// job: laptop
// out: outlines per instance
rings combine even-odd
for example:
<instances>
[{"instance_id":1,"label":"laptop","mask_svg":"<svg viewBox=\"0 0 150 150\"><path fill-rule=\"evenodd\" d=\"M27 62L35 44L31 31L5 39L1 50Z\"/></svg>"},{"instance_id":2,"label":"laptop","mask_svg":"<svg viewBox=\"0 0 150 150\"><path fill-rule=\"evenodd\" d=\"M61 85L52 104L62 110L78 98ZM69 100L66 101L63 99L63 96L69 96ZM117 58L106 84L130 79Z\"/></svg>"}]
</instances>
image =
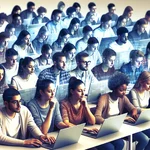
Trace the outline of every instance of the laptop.
<instances>
[{"instance_id":1,"label":"laptop","mask_svg":"<svg viewBox=\"0 0 150 150\"><path fill-rule=\"evenodd\" d=\"M131 125L137 125L145 122L150 121L150 114L149 116L150 112L150 109L145 109L147 110L142 111L139 116L137 120L135 121L137 122L124 121L124 123Z\"/></svg>"},{"instance_id":2,"label":"laptop","mask_svg":"<svg viewBox=\"0 0 150 150\"><path fill-rule=\"evenodd\" d=\"M102 80L98 82L91 83L90 86L88 93L88 103L97 103L100 96L101 95L107 93L111 91L108 87L108 80Z\"/></svg>"},{"instance_id":3,"label":"laptop","mask_svg":"<svg viewBox=\"0 0 150 150\"><path fill-rule=\"evenodd\" d=\"M78 141L85 125L85 123L83 123L81 124L67 128L63 129L60 130L57 136L56 141L54 144L42 144L42 147L49 149L55 149L66 146L79 142Z\"/></svg>"},{"instance_id":4,"label":"laptop","mask_svg":"<svg viewBox=\"0 0 150 150\"><path fill-rule=\"evenodd\" d=\"M82 134L89 137L96 138L102 137L108 135L119 131L123 123L125 118L127 115L127 113L126 113L119 115L110 117L104 120L104 121L102 125L100 125L100 128L97 134L96 134L92 132L88 132L84 130L83 130Z\"/></svg>"}]
</instances>

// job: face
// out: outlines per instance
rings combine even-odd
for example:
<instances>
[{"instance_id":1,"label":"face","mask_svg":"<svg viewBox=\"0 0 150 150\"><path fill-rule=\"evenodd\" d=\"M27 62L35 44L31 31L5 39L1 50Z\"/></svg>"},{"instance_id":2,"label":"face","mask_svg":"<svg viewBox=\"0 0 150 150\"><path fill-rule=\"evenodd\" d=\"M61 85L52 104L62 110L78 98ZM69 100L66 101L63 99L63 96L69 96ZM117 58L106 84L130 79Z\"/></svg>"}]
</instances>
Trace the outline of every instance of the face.
<instances>
[{"instance_id":1,"label":"face","mask_svg":"<svg viewBox=\"0 0 150 150\"><path fill-rule=\"evenodd\" d=\"M59 13L53 16L53 18L54 22L57 23L61 20L61 17L62 15L63 14Z\"/></svg>"},{"instance_id":2,"label":"face","mask_svg":"<svg viewBox=\"0 0 150 150\"><path fill-rule=\"evenodd\" d=\"M98 45L100 44L96 43L94 44L89 44L88 47L89 50L94 53L97 49L98 51Z\"/></svg>"},{"instance_id":3,"label":"face","mask_svg":"<svg viewBox=\"0 0 150 150\"><path fill-rule=\"evenodd\" d=\"M144 33L145 32L148 25L146 24L144 24L140 26L139 25L138 29L140 33Z\"/></svg>"},{"instance_id":4,"label":"face","mask_svg":"<svg viewBox=\"0 0 150 150\"><path fill-rule=\"evenodd\" d=\"M80 84L75 90L70 89L72 90L70 91L72 95L75 99L79 100L83 98L85 94L85 88L84 84Z\"/></svg>"},{"instance_id":5,"label":"face","mask_svg":"<svg viewBox=\"0 0 150 150\"><path fill-rule=\"evenodd\" d=\"M8 45L9 39L10 38L5 38L7 39L4 39L0 45L1 50L2 49L6 49Z\"/></svg>"},{"instance_id":6,"label":"face","mask_svg":"<svg viewBox=\"0 0 150 150\"><path fill-rule=\"evenodd\" d=\"M12 28L8 30L8 32L9 36L13 36L15 33L15 28Z\"/></svg>"},{"instance_id":7,"label":"face","mask_svg":"<svg viewBox=\"0 0 150 150\"><path fill-rule=\"evenodd\" d=\"M76 49L73 49L67 53L67 57L68 59L73 60L73 58L74 58L76 53Z\"/></svg>"},{"instance_id":8,"label":"face","mask_svg":"<svg viewBox=\"0 0 150 150\"><path fill-rule=\"evenodd\" d=\"M121 41L124 45L127 41L128 39L128 33L123 33L125 34L121 34L119 37L120 39L120 43Z\"/></svg>"},{"instance_id":9,"label":"face","mask_svg":"<svg viewBox=\"0 0 150 150\"><path fill-rule=\"evenodd\" d=\"M65 70L66 62L66 57L59 57L58 61L56 63L55 61L56 67L57 69L61 71Z\"/></svg>"},{"instance_id":10,"label":"face","mask_svg":"<svg viewBox=\"0 0 150 150\"><path fill-rule=\"evenodd\" d=\"M5 101L5 104L6 108L12 112L19 113L21 108L21 96L19 95L15 95L17 96L13 96L12 98L13 99L8 102Z\"/></svg>"},{"instance_id":11,"label":"face","mask_svg":"<svg viewBox=\"0 0 150 150\"><path fill-rule=\"evenodd\" d=\"M111 27L112 21L110 20L104 23L102 23L103 30L104 28L105 30Z\"/></svg>"},{"instance_id":12,"label":"face","mask_svg":"<svg viewBox=\"0 0 150 150\"><path fill-rule=\"evenodd\" d=\"M13 55L15 56L6 57L6 61L8 65L9 64L10 67L14 67L16 64L18 56L17 55Z\"/></svg>"},{"instance_id":13,"label":"face","mask_svg":"<svg viewBox=\"0 0 150 150\"><path fill-rule=\"evenodd\" d=\"M28 45L30 42L30 35L25 36L22 40L23 44Z\"/></svg>"},{"instance_id":14,"label":"face","mask_svg":"<svg viewBox=\"0 0 150 150\"><path fill-rule=\"evenodd\" d=\"M14 21L16 25L21 25L22 24L22 20L20 16L16 17Z\"/></svg>"},{"instance_id":15,"label":"face","mask_svg":"<svg viewBox=\"0 0 150 150\"><path fill-rule=\"evenodd\" d=\"M43 12L38 15L42 18L44 18L44 17L46 13L44 12Z\"/></svg>"},{"instance_id":16,"label":"face","mask_svg":"<svg viewBox=\"0 0 150 150\"><path fill-rule=\"evenodd\" d=\"M2 69L0 69L0 80L1 82L4 76L4 70Z\"/></svg>"},{"instance_id":17,"label":"face","mask_svg":"<svg viewBox=\"0 0 150 150\"><path fill-rule=\"evenodd\" d=\"M65 6L66 5L63 5L59 8L62 12L64 10Z\"/></svg>"},{"instance_id":18,"label":"face","mask_svg":"<svg viewBox=\"0 0 150 150\"><path fill-rule=\"evenodd\" d=\"M120 22L120 26L118 27L125 27L126 25L127 20L125 18Z\"/></svg>"},{"instance_id":19,"label":"face","mask_svg":"<svg viewBox=\"0 0 150 150\"><path fill-rule=\"evenodd\" d=\"M84 35L86 39L90 39L88 38L92 37L93 33L94 32L90 31L86 33L84 34L86 35Z\"/></svg>"},{"instance_id":20,"label":"face","mask_svg":"<svg viewBox=\"0 0 150 150\"><path fill-rule=\"evenodd\" d=\"M67 43L70 37L70 35L68 34L66 35L61 37L61 42L65 44Z\"/></svg>"},{"instance_id":21,"label":"face","mask_svg":"<svg viewBox=\"0 0 150 150\"><path fill-rule=\"evenodd\" d=\"M116 56L112 56L106 60L106 63L109 68L112 68L114 65L114 61L115 63Z\"/></svg>"},{"instance_id":22,"label":"face","mask_svg":"<svg viewBox=\"0 0 150 150\"><path fill-rule=\"evenodd\" d=\"M136 59L132 61L133 66L136 66L134 67L139 68L143 63L143 57L140 57L136 58Z\"/></svg>"},{"instance_id":23,"label":"face","mask_svg":"<svg viewBox=\"0 0 150 150\"><path fill-rule=\"evenodd\" d=\"M128 14L128 18L132 18L131 17L133 13L133 11L130 11Z\"/></svg>"},{"instance_id":24,"label":"face","mask_svg":"<svg viewBox=\"0 0 150 150\"><path fill-rule=\"evenodd\" d=\"M148 91L150 91L150 80L146 80L148 81L140 82L141 87L145 90Z\"/></svg>"},{"instance_id":25,"label":"face","mask_svg":"<svg viewBox=\"0 0 150 150\"><path fill-rule=\"evenodd\" d=\"M42 33L40 37L42 40L46 40L48 36L48 33L46 32L44 33Z\"/></svg>"},{"instance_id":26,"label":"face","mask_svg":"<svg viewBox=\"0 0 150 150\"><path fill-rule=\"evenodd\" d=\"M110 8L109 12L112 14L114 14L116 10L116 9L117 8L114 7Z\"/></svg>"},{"instance_id":27,"label":"face","mask_svg":"<svg viewBox=\"0 0 150 150\"><path fill-rule=\"evenodd\" d=\"M74 18L76 16L76 12L74 12L70 14L70 18Z\"/></svg>"},{"instance_id":28,"label":"face","mask_svg":"<svg viewBox=\"0 0 150 150\"><path fill-rule=\"evenodd\" d=\"M29 75L33 73L34 73L35 68L34 67L35 64L34 61L31 61L28 65L27 64L25 68L23 68L23 69L25 73Z\"/></svg>"},{"instance_id":29,"label":"face","mask_svg":"<svg viewBox=\"0 0 150 150\"><path fill-rule=\"evenodd\" d=\"M28 10L31 12L34 12L35 8L35 6L31 6Z\"/></svg>"},{"instance_id":30,"label":"face","mask_svg":"<svg viewBox=\"0 0 150 150\"><path fill-rule=\"evenodd\" d=\"M73 30L76 31L79 29L80 24L78 23L77 23L73 25Z\"/></svg>"},{"instance_id":31,"label":"face","mask_svg":"<svg viewBox=\"0 0 150 150\"><path fill-rule=\"evenodd\" d=\"M49 49L48 51L42 54L42 57L43 55L45 59L50 59L52 56L52 49Z\"/></svg>"},{"instance_id":32,"label":"face","mask_svg":"<svg viewBox=\"0 0 150 150\"><path fill-rule=\"evenodd\" d=\"M95 13L96 11L96 6L93 6L90 10L91 13Z\"/></svg>"},{"instance_id":33,"label":"face","mask_svg":"<svg viewBox=\"0 0 150 150\"><path fill-rule=\"evenodd\" d=\"M123 98L126 94L127 86L128 85L124 84L120 86L116 89L114 91L117 97Z\"/></svg>"},{"instance_id":34,"label":"face","mask_svg":"<svg viewBox=\"0 0 150 150\"><path fill-rule=\"evenodd\" d=\"M21 10L17 10L17 11L13 13L15 14L20 14L21 12Z\"/></svg>"},{"instance_id":35,"label":"face","mask_svg":"<svg viewBox=\"0 0 150 150\"><path fill-rule=\"evenodd\" d=\"M80 12L81 8L79 7L77 7L76 10L77 13Z\"/></svg>"},{"instance_id":36,"label":"face","mask_svg":"<svg viewBox=\"0 0 150 150\"><path fill-rule=\"evenodd\" d=\"M78 64L79 68L83 71L87 71L91 62L89 59L89 57L82 57L80 62L78 62Z\"/></svg>"},{"instance_id":37,"label":"face","mask_svg":"<svg viewBox=\"0 0 150 150\"><path fill-rule=\"evenodd\" d=\"M44 91L40 90L41 97L46 100L49 101L50 101L54 98L55 92L55 87L53 83L50 83L46 89Z\"/></svg>"}]
</instances>

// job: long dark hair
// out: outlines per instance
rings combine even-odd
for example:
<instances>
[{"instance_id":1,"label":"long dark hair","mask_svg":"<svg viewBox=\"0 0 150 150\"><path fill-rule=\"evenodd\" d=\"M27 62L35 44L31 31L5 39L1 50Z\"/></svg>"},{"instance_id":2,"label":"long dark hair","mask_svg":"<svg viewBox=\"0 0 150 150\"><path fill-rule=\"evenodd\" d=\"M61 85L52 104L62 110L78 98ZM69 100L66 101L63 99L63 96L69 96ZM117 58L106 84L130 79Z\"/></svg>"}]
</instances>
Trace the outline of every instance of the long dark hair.
<instances>
[{"instance_id":1,"label":"long dark hair","mask_svg":"<svg viewBox=\"0 0 150 150\"><path fill-rule=\"evenodd\" d=\"M1 65L0 66L0 70L3 70L4 72L3 78L0 82L0 86L4 85L6 81L5 78L6 80L6 76L4 67Z\"/></svg>"},{"instance_id":2,"label":"long dark hair","mask_svg":"<svg viewBox=\"0 0 150 150\"><path fill-rule=\"evenodd\" d=\"M37 99L39 99L41 97L40 90L43 91L48 88L49 84L53 84L53 81L52 81L48 79L40 80L38 79L36 86L36 90L34 98Z\"/></svg>"}]
</instances>

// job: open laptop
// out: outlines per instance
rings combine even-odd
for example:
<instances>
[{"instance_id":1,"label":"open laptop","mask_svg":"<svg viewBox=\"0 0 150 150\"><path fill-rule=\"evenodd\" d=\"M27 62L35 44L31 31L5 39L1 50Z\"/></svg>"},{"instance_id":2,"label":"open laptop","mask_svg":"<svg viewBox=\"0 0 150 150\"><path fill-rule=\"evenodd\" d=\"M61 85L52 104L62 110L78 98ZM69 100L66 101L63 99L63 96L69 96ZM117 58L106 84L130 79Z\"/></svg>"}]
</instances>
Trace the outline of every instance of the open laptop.
<instances>
[{"instance_id":1,"label":"open laptop","mask_svg":"<svg viewBox=\"0 0 150 150\"><path fill-rule=\"evenodd\" d=\"M108 135L109 134L111 134L119 131L123 123L125 118L127 115L127 113L126 113L124 114L123 114L107 118L107 120L106 118L101 126L100 124L100 128L97 134L96 134L92 132L86 132L84 129L82 133L82 134L86 136L92 137L93 138L97 138Z\"/></svg>"},{"instance_id":2,"label":"open laptop","mask_svg":"<svg viewBox=\"0 0 150 150\"><path fill-rule=\"evenodd\" d=\"M134 122L124 121L124 123L132 125L137 125L145 122L150 121L150 114L149 116L150 112L150 109L145 109L145 110L141 112L137 120L135 121L137 122L132 123Z\"/></svg>"},{"instance_id":3,"label":"open laptop","mask_svg":"<svg viewBox=\"0 0 150 150\"><path fill-rule=\"evenodd\" d=\"M79 142L78 141L85 125L85 123L84 123L82 124L81 124L67 128L63 129L60 130L57 136L56 141L54 144L43 144L42 147L49 149L55 149L66 146Z\"/></svg>"}]
</instances>

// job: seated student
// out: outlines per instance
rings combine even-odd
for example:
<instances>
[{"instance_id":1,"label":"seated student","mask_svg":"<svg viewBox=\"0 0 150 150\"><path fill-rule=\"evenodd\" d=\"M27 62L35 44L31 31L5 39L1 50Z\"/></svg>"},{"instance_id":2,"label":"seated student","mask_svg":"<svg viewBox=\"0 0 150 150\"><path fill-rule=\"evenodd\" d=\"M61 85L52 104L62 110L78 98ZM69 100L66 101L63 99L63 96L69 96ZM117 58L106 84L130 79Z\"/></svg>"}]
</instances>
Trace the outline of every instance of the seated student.
<instances>
[{"instance_id":1,"label":"seated student","mask_svg":"<svg viewBox=\"0 0 150 150\"><path fill-rule=\"evenodd\" d=\"M4 13L0 13L0 32L4 32L6 27L8 24L7 19L7 15Z\"/></svg>"},{"instance_id":2,"label":"seated student","mask_svg":"<svg viewBox=\"0 0 150 150\"><path fill-rule=\"evenodd\" d=\"M8 88L8 86L6 82L6 76L4 67L1 65L0 66L0 94L4 94L3 93L6 88Z\"/></svg>"},{"instance_id":3,"label":"seated student","mask_svg":"<svg viewBox=\"0 0 150 150\"><path fill-rule=\"evenodd\" d=\"M76 48L73 44L69 43L67 43L62 50L62 53L64 53L66 57L66 69L64 70L69 71L70 71L76 68L77 65L75 59L76 52Z\"/></svg>"},{"instance_id":4,"label":"seated student","mask_svg":"<svg viewBox=\"0 0 150 150\"><path fill-rule=\"evenodd\" d=\"M118 28L123 27L127 26L126 25L126 21L127 22L125 17L124 16L120 16L120 18L119 16L115 26L112 27L113 30L116 35L117 35L117 32Z\"/></svg>"},{"instance_id":5,"label":"seated student","mask_svg":"<svg viewBox=\"0 0 150 150\"><path fill-rule=\"evenodd\" d=\"M11 25L12 21L12 18L14 14L20 14L21 12L21 7L19 5L15 5L12 10L10 15L7 16L7 20L9 24L10 23Z\"/></svg>"},{"instance_id":6,"label":"seated student","mask_svg":"<svg viewBox=\"0 0 150 150\"><path fill-rule=\"evenodd\" d=\"M34 72L34 64L35 66L34 60L30 57L26 57L23 59L24 58L20 59L18 73L16 76L12 77L11 83L11 87L12 86L18 90L26 89L35 87L36 81L37 81L37 77Z\"/></svg>"},{"instance_id":7,"label":"seated student","mask_svg":"<svg viewBox=\"0 0 150 150\"><path fill-rule=\"evenodd\" d=\"M39 30L36 37L35 38L32 42L33 47L37 54L40 54L41 53L41 49L43 45L48 43L47 39L48 41L48 31L46 27L47 26L42 26Z\"/></svg>"},{"instance_id":8,"label":"seated student","mask_svg":"<svg viewBox=\"0 0 150 150\"><path fill-rule=\"evenodd\" d=\"M91 62L90 67L89 65L90 68L88 69L91 69L102 62L102 59L100 54L98 50L99 43L97 39L94 37L90 37L88 40L88 44L85 50L79 53L83 53L82 52L89 54L89 59Z\"/></svg>"},{"instance_id":9,"label":"seated student","mask_svg":"<svg viewBox=\"0 0 150 150\"><path fill-rule=\"evenodd\" d=\"M109 89L113 91L105 94L100 97L97 105L95 114L96 122L96 123L100 124L103 123L106 118L116 115L122 114L124 109L125 107L131 115L131 117L126 117L126 120L131 120L129 121L136 122L134 121L138 118L136 106L135 108L130 102L129 99L125 96L126 92L127 86L129 83L129 79L125 74L118 72L117 72L109 79L108 84ZM138 143L136 146L136 150L144 150L144 149L147 145L149 141L149 140L146 135L142 132L140 132L133 135L133 141L138 141ZM110 148L117 150L119 149L118 146L120 145L114 142L110 142L109 147ZM119 140L121 140L120 142L123 140L121 139ZM104 148L107 149L107 148L108 147ZM101 146L100 147L101 149Z\"/></svg>"},{"instance_id":10,"label":"seated student","mask_svg":"<svg viewBox=\"0 0 150 150\"><path fill-rule=\"evenodd\" d=\"M123 14L121 15L125 17L127 22L126 21L126 26L130 26L133 25L133 21L132 21L131 17L133 13L133 8L131 6L127 6L124 10Z\"/></svg>"},{"instance_id":11,"label":"seated student","mask_svg":"<svg viewBox=\"0 0 150 150\"><path fill-rule=\"evenodd\" d=\"M89 38L92 37L93 31L91 27L87 25L85 26L84 26L82 31L83 35L83 37L76 42L76 46L77 52L78 53L86 49L86 48L88 44L89 43L87 43Z\"/></svg>"},{"instance_id":12,"label":"seated student","mask_svg":"<svg viewBox=\"0 0 150 150\"><path fill-rule=\"evenodd\" d=\"M94 76L89 68L91 62L88 54L83 52L84 53L79 53L76 55L76 59L77 67L73 70L69 72L71 76L73 76L77 78L78 79L82 80L84 83L86 88L86 92L85 90L86 94L87 94L91 83L98 81L97 80Z\"/></svg>"},{"instance_id":13,"label":"seated student","mask_svg":"<svg viewBox=\"0 0 150 150\"><path fill-rule=\"evenodd\" d=\"M12 48L9 49L8 48L5 54L5 59L6 59L5 63L2 64L5 70L6 76L6 83L9 85L11 82L12 77L16 75L17 75L18 71L19 65L17 61L18 56L18 52Z\"/></svg>"},{"instance_id":14,"label":"seated student","mask_svg":"<svg viewBox=\"0 0 150 150\"><path fill-rule=\"evenodd\" d=\"M49 132L54 131L54 128L55 126L60 129L68 127L62 120L59 108L59 103L55 97L54 98L55 92L55 88L53 82L50 80L46 79L44 80L38 80L37 83L36 91L34 99L29 102L28 105L29 110L30 110L35 122L37 125L41 130L43 134L47 134Z\"/></svg>"},{"instance_id":15,"label":"seated student","mask_svg":"<svg viewBox=\"0 0 150 150\"><path fill-rule=\"evenodd\" d=\"M145 17L145 18L148 23L148 27L147 25L146 31L149 37L150 37L150 10L148 10L147 12L146 10Z\"/></svg>"},{"instance_id":16,"label":"seated student","mask_svg":"<svg viewBox=\"0 0 150 150\"><path fill-rule=\"evenodd\" d=\"M47 9L44 7L40 6L37 10L38 16L37 15L34 19L33 17L32 24L37 24L46 23L50 20L44 15L47 13Z\"/></svg>"},{"instance_id":17,"label":"seated student","mask_svg":"<svg viewBox=\"0 0 150 150\"><path fill-rule=\"evenodd\" d=\"M84 18L84 17L81 12L81 6L78 2L74 2L72 6L73 7L76 9L76 17L79 18Z\"/></svg>"},{"instance_id":18,"label":"seated student","mask_svg":"<svg viewBox=\"0 0 150 150\"><path fill-rule=\"evenodd\" d=\"M64 12L65 7L65 3L62 1L60 1L57 6L57 10L58 9L62 11L62 18L66 17L66 14Z\"/></svg>"},{"instance_id":19,"label":"seated student","mask_svg":"<svg viewBox=\"0 0 150 150\"><path fill-rule=\"evenodd\" d=\"M122 68L121 66L120 71L124 73L129 77L130 81L130 83L135 84L136 81L140 74L143 70L143 65L144 55L142 51L138 50L132 50L130 53L130 61L126 64L122 65Z\"/></svg>"},{"instance_id":20,"label":"seated student","mask_svg":"<svg viewBox=\"0 0 150 150\"><path fill-rule=\"evenodd\" d=\"M77 18L73 18L70 23L68 29L70 36L70 38L81 37L81 35L79 31L80 24L80 20Z\"/></svg>"},{"instance_id":21,"label":"seated student","mask_svg":"<svg viewBox=\"0 0 150 150\"><path fill-rule=\"evenodd\" d=\"M134 43L134 42L138 42L140 40L144 39L148 39L149 37L146 31L146 29L148 25L147 21L145 20L147 19L142 18L144 19L139 19L135 24L131 32L129 32L129 36L128 36L130 41Z\"/></svg>"},{"instance_id":22,"label":"seated student","mask_svg":"<svg viewBox=\"0 0 150 150\"><path fill-rule=\"evenodd\" d=\"M53 54L56 52L61 52L66 43L69 41L70 35L68 29L63 28L62 30L61 28L61 30L56 41L54 42L53 42L52 46Z\"/></svg>"},{"instance_id":23,"label":"seated student","mask_svg":"<svg viewBox=\"0 0 150 150\"><path fill-rule=\"evenodd\" d=\"M44 135L37 126L34 121L32 116L30 112L25 106L21 105L21 97L20 93L16 89L10 88L9 88L5 90L3 94L3 98L4 104L5 106L0 109L0 144L7 145L26 146L33 146L38 147L42 145L42 142L46 142L47 141L54 143L55 142L55 138L47 135ZM34 138L30 139L26 139L28 138L27 136L29 132L33 135Z\"/></svg>"},{"instance_id":24,"label":"seated student","mask_svg":"<svg viewBox=\"0 0 150 150\"><path fill-rule=\"evenodd\" d=\"M70 78L70 74L66 71L65 70L66 62L66 58L65 54L64 54L61 52L56 52L53 56L52 58L53 62L54 65L52 67L45 69L40 73L38 78L41 80L46 79L52 80L54 83L56 87L61 84L65 84L68 83L68 82Z\"/></svg>"},{"instance_id":25,"label":"seated student","mask_svg":"<svg viewBox=\"0 0 150 150\"><path fill-rule=\"evenodd\" d=\"M5 29L5 33L9 36L9 39L7 48L12 48L12 46L16 40L17 38L15 35L15 26L14 28L13 24L8 24Z\"/></svg>"},{"instance_id":26,"label":"seated student","mask_svg":"<svg viewBox=\"0 0 150 150\"><path fill-rule=\"evenodd\" d=\"M33 47L31 42L30 41L30 33L26 30L22 30L19 35L13 46L14 49L18 52L19 56L19 58L23 58L27 56L35 55L36 53Z\"/></svg>"},{"instance_id":27,"label":"seated student","mask_svg":"<svg viewBox=\"0 0 150 150\"><path fill-rule=\"evenodd\" d=\"M47 68L52 66L53 65L52 56L52 47L48 44L44 44L42 47L41 51L41 55L34 60L35 62L35 73L38 74L43 70Z\"/></svg>"},{"instance_id":28,"label":"seated student","mask_svg":"<svg viewBox=\"0 0 150 150\"><path fill-rule=\"evenodd\" d=\"M103 52L102 56L103 62L100 64L96 66L92 69L92 72L97 79L97 80L101 81L99 80L104 80L108 79L114 74L115 70L114 65L116 57L116 52L113 50L109 48L106 48Z\"/></svg>"},{"instance_id":29,"label":"seated student","mask_svg":"<svg viewBox=\"0 0 150 150\"><path fill-rule=\"evenodd\" d=\"M65 28L68 28L71 21L75 16L76 18L76 9L73 7L68 7L66 11L67 16L63 19L63 21Z\"/></svg>"},{"instance_id":30,"label":"seated student","mask_svg":"<svg viewBox=\"0 0 150 150\"><path fill-rule=\"evenodd\" d=\"M86 15L85 19L81 21L81 27L83 27L87 25L91 26L92 28L92 25L96 25L96 23L94 19L94 18L95 17L93 13L92 15L89 11Z\"/></svg>"},{"instance_id":31,"label":"seated student","mask_svg":"<svg viewBox=\"0 0 150 150\"><path fill-rule=\"evenodd\" d=\"M150 71L150 41L147 45L146 50L144 61L144 70L146 71Z\"/></svg>"}]
</instances>

